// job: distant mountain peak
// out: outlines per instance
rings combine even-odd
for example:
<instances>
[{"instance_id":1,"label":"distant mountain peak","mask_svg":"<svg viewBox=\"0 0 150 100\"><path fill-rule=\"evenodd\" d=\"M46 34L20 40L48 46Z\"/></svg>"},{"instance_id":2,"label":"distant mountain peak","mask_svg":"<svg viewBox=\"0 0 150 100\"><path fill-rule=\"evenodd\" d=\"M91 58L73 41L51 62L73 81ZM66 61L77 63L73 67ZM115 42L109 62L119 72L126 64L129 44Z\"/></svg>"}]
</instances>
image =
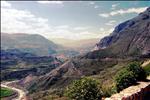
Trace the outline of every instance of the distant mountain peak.
<instances>
[{"instance_id":1,"label":"distant mountain peak","mask_svg":"<svg viewBox=\"0 0 150 100\"><path fill-rule=\"evenodd\" d=\"M105 37L101 39L99 43L97 43L95 48L97 48L96 50L104 49L109 48L113 48L115 50L112 52L124 53L128 53L128 54L137 52L141 54L144 52L148 52L150 49L150 16L150 7L148 7L147 10L142 13L141 13L136 17L132 19L126 21L116 26L114 30L110 35Z\"/></svg>"}]
</instances>

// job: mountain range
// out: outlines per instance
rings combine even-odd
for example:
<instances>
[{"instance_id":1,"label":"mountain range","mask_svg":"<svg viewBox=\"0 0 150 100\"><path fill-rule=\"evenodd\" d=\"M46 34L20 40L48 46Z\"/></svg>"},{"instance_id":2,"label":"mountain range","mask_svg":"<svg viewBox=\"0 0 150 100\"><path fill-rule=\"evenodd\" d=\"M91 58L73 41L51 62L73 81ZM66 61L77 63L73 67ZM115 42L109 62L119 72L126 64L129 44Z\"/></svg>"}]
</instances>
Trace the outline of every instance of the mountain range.
<instances>
[{"instance_id":1,"label":"mountain range","mask_svg":"<svg viewBox=\"0 0 150 100\"><path fill-rule=\"evenodd\" d=\"M30 53L34 54L38 56L46 56L53 55L58 57L59 58L64 58L64 59L68 58L84 53L89 52L94 46L94 44L99 40L97 39L79 40L78 41L76 39L76 41L64 39L55 39L49 40L51 39L46 39L46 38L40 35L36 34L30 34L20 33L22 34L17 33L13 34L7 33L1 33L1 49L5 50L12 49L17 49L23 52Z\"/></svg>"},{"instance_id":2,"label":"mountain range","mask_svg":"<svg viewBox=\"0 0 150 100\"><path fill-rule=\"evenodd\" d=\"M103 80L104 85L105 84L111 84L112 82L113 77L117 72L118 71L124 67L125 63L127 63L133 60L141 60L142 55L146 55L146 57L150 57L150 6L147 10L142 13L141 13L136 17L127 21L124 22L115 27L114 31L108 36L105 37L98 42L94 50L88 53L78 56L74 57L71 59L67 61L62 65L51 71L45 75L40 76L42 77L37 77L32 80L26 84L26 78L21 81L21 85L25 86L29 91L37 91L58 88L63 88L69 84L72 80L80 78L84 76L96 77L100 80Z\"/></svg>"}]
</instances>

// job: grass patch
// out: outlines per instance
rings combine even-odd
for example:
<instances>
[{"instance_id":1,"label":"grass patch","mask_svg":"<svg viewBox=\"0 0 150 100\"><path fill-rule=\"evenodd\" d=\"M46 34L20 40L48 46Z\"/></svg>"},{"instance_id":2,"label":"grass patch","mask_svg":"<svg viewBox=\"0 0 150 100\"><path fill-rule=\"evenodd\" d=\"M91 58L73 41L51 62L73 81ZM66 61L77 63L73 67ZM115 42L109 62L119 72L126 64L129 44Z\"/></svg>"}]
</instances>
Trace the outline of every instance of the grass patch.
<instances>
[{"instance_id":1,"label":"grass patch","mask_svg":"<svg viewBox=\"0 0 150 100\"><path fill-rule=\"evenodd\" d=\"M149 64L144 67L143 68L145 71L148 77L150 74L150 64Z\"/></svg>"},{"instance_id":2,"label":"grass patch","mask_svg":"<svg viewBox=\"0 0 150 100\"><path fill-rule=\"evenodd\" d=\"M0 98L6 97L10 96L14 94L13 90L11 90L7 88L1 87L0 92Z\"/></svg>"}]
</instances>

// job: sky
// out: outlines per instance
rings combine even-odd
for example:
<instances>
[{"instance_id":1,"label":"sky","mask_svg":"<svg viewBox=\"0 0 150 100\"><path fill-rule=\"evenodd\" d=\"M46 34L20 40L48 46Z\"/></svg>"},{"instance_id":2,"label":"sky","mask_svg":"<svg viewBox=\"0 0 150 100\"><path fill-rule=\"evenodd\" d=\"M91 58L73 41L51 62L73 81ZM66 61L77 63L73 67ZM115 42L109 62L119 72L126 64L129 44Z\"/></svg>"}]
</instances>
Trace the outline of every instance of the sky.
<instances>
[{"instance_id":1,"label":"sky","mask_svg":"<svg viewBox=\"0 0 150 100\"><path fill-rule=\"evenodd\" d=\"M150 1L1 1L1 32L8 33L12 33L10 34L16 33L20 34L24 33L31 34L39 34L49 39L54 38L61 38L77 40L82 39L99 38L103 38L103 37L108 35L113 31L114 27L120 23L130 19L136 16L150 6Z\"/></svg>"}]
</instances>

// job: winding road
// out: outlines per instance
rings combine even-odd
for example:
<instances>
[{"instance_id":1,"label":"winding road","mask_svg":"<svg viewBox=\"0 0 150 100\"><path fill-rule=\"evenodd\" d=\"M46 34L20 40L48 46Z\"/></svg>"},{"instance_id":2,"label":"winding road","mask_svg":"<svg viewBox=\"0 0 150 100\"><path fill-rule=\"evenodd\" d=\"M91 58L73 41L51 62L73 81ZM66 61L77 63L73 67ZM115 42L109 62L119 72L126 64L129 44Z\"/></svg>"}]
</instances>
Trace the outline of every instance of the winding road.
<instances>
[{"instance_id":1,"label":"winding road","mask_svg":"<svg viewBox=\"0 0 150 100\"><path fill-rule=\"evenodd\" d=\"M13 100L27 100L26 97L26 92L22 90L12 86L7 85L14 82L15 82L17 81L12 81L10 82L1 83L1 87L3 87L16 91L18 93L18 97L16 98L11 99Z\"/></svg>"}]
</instances>

